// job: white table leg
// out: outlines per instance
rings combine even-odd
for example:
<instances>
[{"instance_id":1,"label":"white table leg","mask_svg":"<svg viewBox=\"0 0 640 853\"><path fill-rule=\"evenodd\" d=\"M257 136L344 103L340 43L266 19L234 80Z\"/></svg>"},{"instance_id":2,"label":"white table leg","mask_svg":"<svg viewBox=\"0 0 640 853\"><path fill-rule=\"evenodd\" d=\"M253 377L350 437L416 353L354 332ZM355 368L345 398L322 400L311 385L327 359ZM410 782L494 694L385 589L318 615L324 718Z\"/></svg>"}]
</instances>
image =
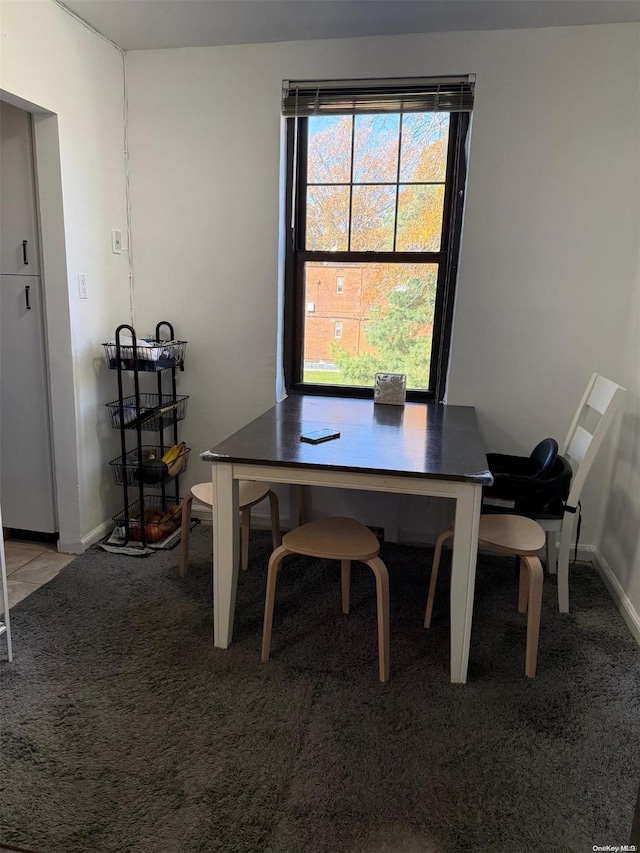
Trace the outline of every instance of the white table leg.
<instances>
[{"instance_id":1,"label":"white table leg","mask_svg":"<svg viewBox=\"0 0 640 853\"><path fill-rule=\"evenodd\" d=\"M233 465L229 463L212 463L213 504L213 592L214 646L221 648L228 648L232 638L237 586L239 569L239 550L238 543L239 533L238 510L238 481L233 479Z\"/></svg>"},{"instance_id":2,"label":"white table leg","mask_svg":"<svg viewBox=\"0 0 640 853\"><path fill-rule=\"evenodd\" d=\"M478 532L482 493L482 486L466 483L461 485L456 504L454 538L452 560L450 612L451 636L451 683L466 683L473 609L478 541Z\"/></svg>"}]
</instances>

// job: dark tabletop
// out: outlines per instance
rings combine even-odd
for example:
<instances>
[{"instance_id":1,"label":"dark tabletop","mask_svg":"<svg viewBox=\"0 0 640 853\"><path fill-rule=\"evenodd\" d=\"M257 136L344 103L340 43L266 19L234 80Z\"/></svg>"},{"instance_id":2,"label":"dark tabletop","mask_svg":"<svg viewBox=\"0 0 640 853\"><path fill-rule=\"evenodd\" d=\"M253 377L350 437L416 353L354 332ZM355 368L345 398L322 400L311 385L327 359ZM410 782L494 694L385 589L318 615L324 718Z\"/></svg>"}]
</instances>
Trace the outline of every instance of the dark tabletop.
<instances>
[{"instance_id":1,"label":"dark tabletop","mask_svg":"<svg viewBox=\"0 0 640 853\"><path fill-rule=\"evenodd\" d=\"M218 462L256 463L270 465L303 467L480 482L485 486L491 483L482 437L474 408L430 403L408 403L404 406L379 405L370 400L348 398L292 395L201 456L205 459ZM328 427L340 431L340 438L315 445L300 442L300 434Z\"/></svg>"}]
</instances>

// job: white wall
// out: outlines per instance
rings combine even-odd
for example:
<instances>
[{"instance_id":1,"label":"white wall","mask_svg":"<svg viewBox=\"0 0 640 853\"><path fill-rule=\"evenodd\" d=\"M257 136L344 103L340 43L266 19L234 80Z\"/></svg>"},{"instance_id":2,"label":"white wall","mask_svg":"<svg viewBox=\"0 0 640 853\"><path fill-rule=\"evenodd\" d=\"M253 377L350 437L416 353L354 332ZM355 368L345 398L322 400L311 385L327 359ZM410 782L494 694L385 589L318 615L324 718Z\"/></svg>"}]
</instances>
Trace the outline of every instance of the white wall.
<instances>
[{"instance_id":1,"label":"white wall","mask_svg":"<svg viewBox=\"0 0 640 853\"><path fill-rule=\"evenodd\" d=\"M115 374L106 370L100 343L111 338L116 325L130 319L127 255L111 254L110 233L114 226L126 231L126 215L123 131L123 60L119 51L83 26L49 0L10 0L2 3L1 86L5 96L40 114L35 125L45 150L47 162L40 161L39 179L47 185L48 204L57 181L63 205L59 222L53 222L55 208L48 205L43 224L54 242L64 240L65 246L45 245L45 255L53 259L44 282L52 350L51 373L59 483L65 526L61 531L64 549L80 550L94 531L118 508L119 494L109 480L108 461L118 454L117 432L107 426L105 403L117 397ZM77 272L87 273L89 299L78 300ZM56 177L50 158L59 134L59 172ZM47 119L42 110L56 115Z\"/></svg>"},{"instance_id":2,"label":"white wall","mask_svg":"<svg viewBox=\"0 0 640 853\"><path fill-rule=\"evenodd\" d=\"M179 334L190 341L182 388L193 395L184 433L196 452L211 446L273 404L276 363L276 312L279 273L278 242L281 80L289 79L477 73L468 188L448 395L449 402L476 405L489 449L523 453L548 434L562 440L590 374L596 370L621 382L637 371L636 326L627 318L637 297L639 29L636 24L520 31L425 35L128 53L137 316L148 326L165 316L174 320ZM586 489L582 542L593 545L607 494L596 471ZM627 526L613 534L621 553L612 557L621 577L628 569L627 555L635 555L634 572L638 573L637 487L635 505ZM399 510L402 534L410 539L425 538L420 513L425 503L393 498L381 515ZM638 439L631 449L627 440L626 489L638 485ZM206 475L196 460L189 471L192 483ZM637 579L628 585L640 611L640 588ZM442 515L430 506L434 530ZM381 523L368 503L368 522Z\"/></svg>"},{"instance_id":3,"label":"white wall","mask_svg":"<svg viewBox=\"0 0 640 853\"><path fill-rule=\"evenodd\" d=\"M639 265L632 304L628 306L627 322L621 325L620 334L624 347L619 367L619 380L628 390L625 411L621 424L613 464L612 482L605 510L602 515L602 528L598 541L599 548L614 596L618 599L631 626L640 641L640 351L640 263ZM640 253L640 232L635 237L637 249Z\"/></svg>"}]
</instances>

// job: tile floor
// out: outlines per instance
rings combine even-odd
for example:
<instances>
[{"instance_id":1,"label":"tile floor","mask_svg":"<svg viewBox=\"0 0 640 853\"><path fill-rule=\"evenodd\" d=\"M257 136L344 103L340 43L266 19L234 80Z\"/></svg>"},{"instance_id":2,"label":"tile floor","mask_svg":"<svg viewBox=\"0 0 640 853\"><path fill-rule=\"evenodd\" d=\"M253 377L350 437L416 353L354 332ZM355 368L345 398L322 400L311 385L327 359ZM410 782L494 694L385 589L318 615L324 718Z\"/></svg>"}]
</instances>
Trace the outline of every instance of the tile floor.
<instances>
[{"instance_id":1,"label":"tile floor","mask_svg":"<svg viewBox=\"0 0 640 853\"><path fill-rule=\"evenodd\" d=\"M57 553L55 544L11 539L6 539L5 544L5 550L7 569L9 606L12 607L40 586L55 577L61 569L74 559L74 555ZM2 612L2 603L0 595L0 612Z\"/></svg>"}]
</instances>

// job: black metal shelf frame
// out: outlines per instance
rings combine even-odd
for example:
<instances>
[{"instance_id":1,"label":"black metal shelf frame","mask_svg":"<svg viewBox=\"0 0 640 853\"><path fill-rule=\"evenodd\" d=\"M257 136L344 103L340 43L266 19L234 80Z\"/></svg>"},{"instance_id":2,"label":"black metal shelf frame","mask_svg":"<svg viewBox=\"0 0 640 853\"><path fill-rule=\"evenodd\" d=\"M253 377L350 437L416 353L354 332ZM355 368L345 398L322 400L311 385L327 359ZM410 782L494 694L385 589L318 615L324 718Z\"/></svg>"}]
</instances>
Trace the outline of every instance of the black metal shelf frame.
<instances>
[{"instance_id":1,"label":"black metal shelf frame","mask_svg":"<svg viewBox=\"0 0 640 853\"><path fill-rule=\"evenodd\" d=\"M149 368L138 355L137 338L134 328L127 324L122 324L115 330L115 367L117 374L118 400L117 404L109 404L113 427L119 430L123 466L131 456L131 451L127 451L127 434L135 430L138 465L143 468L143 431L153 431L159 434L159 450L161 457L170 446L165 443L165 431L170 431L173 446L178 444L178 423L185 415L188 397L180 397L177 393L176 370L184 370L184 350L187 342L181 342L180 358L175 360L172 366L156 368L154 372L157 378L157 401L162 406L168 405L168 410L146 424L140 414L143 410L141 400L152 395L140 393L140 372L149 373ZM122 476L123 510L113 519L124 526L124 536L123 547L127 545L131 537L131 506L137 507L139 511L138 529L139 535L136 539L143 547L148 544L145 520L145 505L149 506L149 500L145 501L145 491L148 487L161 490L157 497L163 509L167 505L168 493L172 491L176 506L180 503L179 475L172 478L163 478L159 484L146 484L140 469L136 485L131 484L128 476ZM175 341L174 326L166 320L155 325L155 342ZM125 372L133 375L134 395L124 395L123 376ZM125 412L130 413L129 402L133 396L136 414L135 423L126 421ZM133 359L131 346L120 341L124 332L130 334L133 342ZM137 499L132 503L129 490L137 491ZM169 335L168 339L160 338L165 326ZM113 360L108 358L110 368Z\"/></svg>"}]
</instances>

